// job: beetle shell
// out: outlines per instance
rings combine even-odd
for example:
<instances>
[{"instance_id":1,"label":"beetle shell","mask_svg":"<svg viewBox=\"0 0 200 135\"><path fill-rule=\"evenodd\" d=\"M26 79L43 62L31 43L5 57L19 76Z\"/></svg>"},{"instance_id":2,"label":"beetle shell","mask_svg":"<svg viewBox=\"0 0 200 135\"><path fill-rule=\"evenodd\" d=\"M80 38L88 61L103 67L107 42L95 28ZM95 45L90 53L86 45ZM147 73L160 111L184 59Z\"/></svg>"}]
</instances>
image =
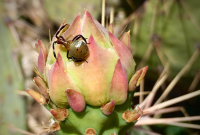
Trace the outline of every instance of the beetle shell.
<instances>
[{"instance_id":1,"label":"beetle shell","mask_svg":"<svg viewBox=\"0 0 200 135\"><path fill-rule=\"evenodd\" d=\"M88 54L89 50L87 44L83 41L76 40L72 42L70 46L69 53L70 55L76 59L84 59Z\"/></svg>"}]
</instances>

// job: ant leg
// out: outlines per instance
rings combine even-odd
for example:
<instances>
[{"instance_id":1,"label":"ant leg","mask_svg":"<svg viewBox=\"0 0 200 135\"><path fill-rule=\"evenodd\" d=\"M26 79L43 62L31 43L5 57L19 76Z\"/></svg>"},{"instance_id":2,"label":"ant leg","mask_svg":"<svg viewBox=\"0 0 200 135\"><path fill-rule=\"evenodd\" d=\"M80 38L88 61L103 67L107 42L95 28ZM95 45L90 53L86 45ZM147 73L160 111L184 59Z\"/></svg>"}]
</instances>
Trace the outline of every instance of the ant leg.
<instances>
[{"instance_id":1,"label":"ant leg","mask_svg":"<svg viewBox=\"0 0 200 135\"><path fill-rule=\"evenodd\" d=\"M59 38L58 35L62 29L64 29L67 24L63 25L56 33L56 38L58 39ZM61 37L63 40L65 39L61 36Z\"/></svg>"},{"instance_id":2,"label":"ant leg","mask_svg":"<svg viewBox=\"0 0 200 135\"><path fill-rule=\"evenodd\" d=\"M56 42L57 44L57 41L54 41L53 44L53 54L56 60L55 46L54 46Z\"/></svg>"}]
</instances>

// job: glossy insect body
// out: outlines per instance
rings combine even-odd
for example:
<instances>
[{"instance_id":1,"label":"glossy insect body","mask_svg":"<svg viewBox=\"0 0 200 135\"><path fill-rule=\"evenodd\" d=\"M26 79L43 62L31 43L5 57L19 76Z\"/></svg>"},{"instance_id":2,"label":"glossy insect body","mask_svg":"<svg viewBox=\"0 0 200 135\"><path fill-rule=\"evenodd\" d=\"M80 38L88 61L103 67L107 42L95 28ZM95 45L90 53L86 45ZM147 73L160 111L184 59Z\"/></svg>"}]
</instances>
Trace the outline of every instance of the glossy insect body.
<instances>
[{"instance_id":1,"label":"glossy insect body","mask_svg":"<svg viewBox=\"0 0 200 135\"><path fill-rule=\"evenodd\" d=\"M72 39L74 40L66 40L61 36L58 37L58 33L59 34L61 30L65 28L65 25L63 26L57 31L56 35L57 41L54 41L53 44L53 53L55 58L56 58L55 47L54 48L55 43L63 45L67 50L67 58L70 59L71 59L76 62L82 61L86 61L87 62L85 59L89 53L89 50L87 44L90 44L88 43L87 43L86 38L85 38L81 35L77 35ZM70 57L69 58L69 53L72 56ZM79 40L81 38L84 40Z\"/></svg>"},{"instance_id":2,"label":"glossy insect body","mask_svg":"<svg viewBox=\"0 0 200 135\"><path fill-rule=\"evenodd\" d=\"M74 58L76 60L83 60L83 58L85 58L88 54L89 52L87 44L85 42L77 40L75 40L70 44L69 53L72 57L72 60Z\"/></svg>"}]
</instances>

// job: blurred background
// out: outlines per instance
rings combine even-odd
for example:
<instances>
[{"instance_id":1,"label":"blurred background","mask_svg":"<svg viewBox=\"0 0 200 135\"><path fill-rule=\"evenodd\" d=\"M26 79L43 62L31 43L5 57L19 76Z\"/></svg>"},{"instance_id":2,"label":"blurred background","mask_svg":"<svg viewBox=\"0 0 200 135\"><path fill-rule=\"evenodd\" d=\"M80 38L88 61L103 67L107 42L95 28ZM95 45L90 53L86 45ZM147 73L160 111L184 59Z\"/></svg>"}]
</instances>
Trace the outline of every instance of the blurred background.
<instances>
[{"instance_id":1,"label":"blurred background","mask_svg":"<svg viewBox=\"0 0 200 135\"><path fill-rule=\"evenodd\" d=\"M24 91L27 88L37 89L32 80L36 75L33 70L35 65L37 65L37 59L38 55L34 48L37 39L41 39L48 46L50 39L55 33L64 19L70 24L79 13L83 14L86 9L90 12L94 18L101 22L102 8L102 0L59 0L55 1L45 0L0 0L0 135L8 135L13 134L18 135L27 134L31 135L39 132L44 126L43 122L48 125L51 116L48 111L27 95ZM148 65L149 69L146 75L143 86L144 91L151 91L164 68L168 66L167 71L169 76L159 89L153 100L155 102L174 78L179 78L173 88L165 98L165 100L172 99L200 89L200 60L199 55L193 57L200 47L200 1L194 0L106 0L105 17L105 28L112 22L114 27L114 35L119 37L125 32L130 31L132 52L138 68ZM194 116L200 115L200 97L198 96L193 98L176 104L175 106L183 107L186 113L179 111L156 116L155 117L163 118L184 117L185 115ZM160 134L173 135L178 135L187 134L196 135L200 134L198 129L180 127L161 124L157 125L145 126L141 128ZM138 134L140 135L151 134L133 127L128 134ZM138 104L142 97L134 97L134 104ZM200 125L200 121L192 121L191 123ZM176 77L178 73L180 77ZM191 63L191 57L193 58Z\"/></svg>"}]
</instances>

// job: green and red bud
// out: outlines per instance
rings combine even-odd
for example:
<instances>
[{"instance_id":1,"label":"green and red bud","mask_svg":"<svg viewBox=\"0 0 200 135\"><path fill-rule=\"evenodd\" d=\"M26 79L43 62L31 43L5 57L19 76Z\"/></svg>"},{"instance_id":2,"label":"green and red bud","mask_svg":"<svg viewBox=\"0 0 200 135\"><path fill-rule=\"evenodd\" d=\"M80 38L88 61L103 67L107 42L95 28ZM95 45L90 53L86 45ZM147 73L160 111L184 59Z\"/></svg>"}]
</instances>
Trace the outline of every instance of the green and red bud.
<instances>
[{"instance_id":1,"label":"green and red bud","mask_svg":"<svg viewBox=\"0 0 200 135\"><path fill-rule=\"evenodd\" d=\"M116 103L114 100L112 100L109 102L105 105L104 105L100 108L105 115L110 115L113 111L115 107Z\"/></svg>"},{"instance_id":2,"label":"green and red bud","mask_svg":"<svg viewBox=\"0 0 200 135\"><path fill-rule=\"evenodd\" d=\"M108 134L116 133L128 124L125 122L133 122L142 116L142 111L138 106L133 110L124 111L129 107L127 100L136 87L140 84L141 80L143 79L148 67L145 67L141 69L134 74L135 70L135 62L131 52L130 35L130 31L123 34L119 41L113 34L113 24L109 25L107 30L96 20L86 10L83 16L78 15L75 19L71 26L63 22L60 28L65 25L64 29L60 30L57 35L62 41L61 35L66 41L70 41L79 34L86 38L89 54L84 61L79 62L71 60L66 57L67 51L71 51L63 45L55 43L53 50L52 43L58 40L56 36L53 37L51 44L48 49L48 52L42 41L38 40L36 44L36 49L39 53L38 62L38 69L41 74L40 78L35 76L34 80L40 90L41 94L32 90L27 90L27 92L41 104L46 105L49 99L52 103L48 105L50 107L55 106L50 111L54 118L69 128L72 125L66 122L69 121L73 124L75 129L73 134L82 134L91 135L104 132L106 126L112 127L108 132ZM108 125L111 124L108 120L115 120L119 120L119 127ZM56 59L53 54L55 50ZM84 123L80 125L80 121ZM81 38L77 40L82 40Z\"/></svg>"}]
</instances>

